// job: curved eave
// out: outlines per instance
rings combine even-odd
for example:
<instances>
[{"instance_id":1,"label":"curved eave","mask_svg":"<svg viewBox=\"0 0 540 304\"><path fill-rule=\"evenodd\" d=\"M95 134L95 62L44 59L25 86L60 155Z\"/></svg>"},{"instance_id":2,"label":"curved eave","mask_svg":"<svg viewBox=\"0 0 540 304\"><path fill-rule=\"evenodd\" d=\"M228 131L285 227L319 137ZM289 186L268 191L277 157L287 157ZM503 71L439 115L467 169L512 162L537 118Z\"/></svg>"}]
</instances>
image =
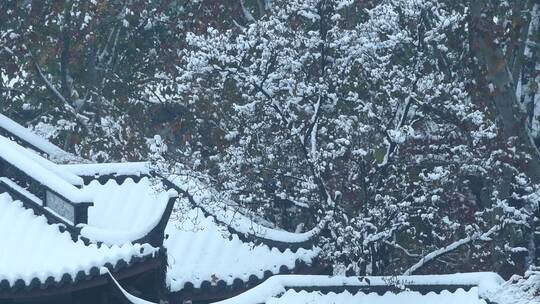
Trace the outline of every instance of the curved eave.
<instances>
[{"instance_id":1,"label":"curved eave","mask_svg":"<svg viewBox=\"0 0 540 304\"><path fill-rule=\"evenodd\" d=\"M112 174L94 175L77 175L83 179L84 185L89 185L93 181L98 181L101 185L105 185L109 180L115 180L120 186L128 179L132 179L137 184L141 179L145 178L149 178L153 177L152 175L143 173L139 174L140 173L126 174L122 174L110 173Z\"/></svg>"},{"instance_id":2,"label":"curved eave","mask_svg":"<svg viewBox=\"0 0 540 304\"><path fill-rule=\"evenodd\" d=\"M314 242L311 238L303 241L294 242L292 241L287 242L279 240L275 240L250 233L246 233L239 231L234 227L218 218L215 214L211 212L204 206L196 202L191 194L166 178L158 174L155 174L161 178L164 185L169 189L173 189L187 198L192 206L200 209L205 217L213 217L215 221L227 228L230 233L238 236L239 239L247 243L253 242L251 243L266 245L271 248L275 248L282 252L289 250L295 252L299 249L308 249L313 248Z\"/></svg>"},{"instance_id":3,"label":"curved eave","mask_svg":"<svg viewBox=\"0 0 540 304\"><path fill-rule=\"evenodd\" d=\"M169 199L159 219L155 225L151 227L141 236L137 238L127 238L122 242L129 242L142 244L143 243L147 243L155 247L161 247L163 244L164 232L167 222L171 215L177 196L175 191L173 196L171 193ZM92 181L96 181L101 185L106 185L108 181L113 180L117 183L118 186L122 186L126 180L130 179L136 184L140 182L144 178L152 178L152 175L142 174L127 175L123 174L110 174L106 175L97 175L95 176L79 175L84 181L84 183L87 187ZM98 244L105 243L109 245L115 244L99 238L91 239L87 236L80 233L76 236L80 236L85 242Z\"/></svg>"},{"instance_id":4,"label":"curved eave","mask_svg":"<svg viewBox=\"0 0 540 304\"><path fill-rule=\"evenodd\" d=\"M321 274L326 273L328 269L324 265L320 264L315 259L310 265L301 260L297 260L294 268L290 269L284 265L280 266L279 273L275 273L270 270L265 270L263 277L258 277L252 274L246 281L236 277L231 285L222 280L215 281L205 280L199 286L195 287L193 283L189 282L185 283L183 289L169 294L168 299L171 303L182 303L182 301L204 302L211 301L216 301L232 297L237 295L262 283L272 276L279 274Z\"/></svg>"},{"instance_id":5,"label":"curved eave","mask_svg":"<svg viewBox=\"0 0 540 304\"><path fill-rule=\"evenodd\" d=\"M21 280L16 281L14 285L10 286L6 279L0 282L0 299L26 299L60 295L82 290L94 288L109 284L107 274L102 274L98 267L93 267L88 274L81 271L74 277L68 274L64 274L60 280L56 280L50 276L45 282L41 282L38 278L33 279L28 286ZM127 279L157 269L161 268L161 256L159 254L152 256L152 255L141 257L134 257L128 262L122 259L118 261L114 266L109 263L105 265L114 275L119 280Z\"/></svg>"}]
</instances>

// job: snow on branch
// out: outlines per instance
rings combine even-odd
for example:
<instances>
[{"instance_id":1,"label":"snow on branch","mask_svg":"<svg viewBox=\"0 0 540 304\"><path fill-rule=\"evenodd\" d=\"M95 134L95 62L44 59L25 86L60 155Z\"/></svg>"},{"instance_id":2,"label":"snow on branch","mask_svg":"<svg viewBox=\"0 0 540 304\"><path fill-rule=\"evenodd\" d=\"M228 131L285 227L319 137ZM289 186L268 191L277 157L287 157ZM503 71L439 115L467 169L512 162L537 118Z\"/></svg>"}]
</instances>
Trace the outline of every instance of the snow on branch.
<instances>
[{"instance_id":1,"label":"snow on branch","mask_svg":"<svg viewBox=\"0 0 540 304\"><path fill-rule=\"evenodd\" d=\"M490 237L501 229L501 225L495 225L491 229L484 233L474 233L474 234L459 240L445 247L433 251L426 255L419 261L404 272L404 275L411 275L418 270L430 262L433 261L439 257L451 252L460 247L467 244L477 240L485 241L490 240Z\"/></svg>"},{"instance_id":2,"label":"snow on branch","mask_svg":"<svg viewBox=\"0 0 540 304\"><path fill-rule=\"evenodd\" d=\"M43 73L41 69L37 63L34 63L34 66L38 74L45 84L48 89L54 94L56 98L64 104L65 109L72 113L87 129L88 127L87 123L89 119L86 117L77 112L77 111L68 101L54 86L47 78Z\"/></svg>"}]
</instances>

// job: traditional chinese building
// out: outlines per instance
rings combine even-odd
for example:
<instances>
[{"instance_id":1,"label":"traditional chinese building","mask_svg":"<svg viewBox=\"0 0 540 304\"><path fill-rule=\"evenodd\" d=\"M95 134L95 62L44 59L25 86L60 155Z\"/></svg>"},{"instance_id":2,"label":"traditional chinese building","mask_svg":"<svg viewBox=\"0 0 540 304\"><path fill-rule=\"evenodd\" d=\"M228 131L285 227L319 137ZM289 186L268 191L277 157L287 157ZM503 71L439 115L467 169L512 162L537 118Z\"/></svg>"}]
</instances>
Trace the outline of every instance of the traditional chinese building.
<instances>
[{"instance_id":1,"label":"traditional chinese building","mask_svg":"<svg viewBox=\"0 0 540 304\"><path fill-rule=\"evenodd\" d=\"M390 278L332 278L314 274L329 274L328 269L317 260L318 250L311 240L321 226L305 233L294 233L272 229L256 223L230 207L227 202L209 204L214 193L198 181L185 176L156 176L146 163L93 164L71 155L0 114L0 299L0 303L156 303L165 300L171 303L243 303L250 304L273 303L426 303L483 303L486 292L502 282L496 274L479 274ZM176 204L185 199L189 208L175 212L183 217L181 221L171 216Z\"/></svg>"},{"instance_id":2,"label":"traditional chinese building","mask_svg":"<svg viewBox=\"0 0 540 304\"><path fill-rule=\"evenodd\" d=\"M145 163L91 164L60 149L4 116L0 117L0 233L5 236L0 254L0 302L13 303L115 303L120 295L114 287L114 279L130 293L152 301L165 298L180 303L188 300L205 302L223 299L239 293L275 274L297 272L313 273L317 251L306 242L298 244L267 239L248 229L241 231L216 219L206 210L194 206L185 215L184 221L171 220L170 216L179 192L187 190L181 186L196 187L193 183L176 183L154 176ZM240 218L238 222L243 223L248 219ZM202 200L200 194L194 197Z\"/></svg>"}]
</instances>

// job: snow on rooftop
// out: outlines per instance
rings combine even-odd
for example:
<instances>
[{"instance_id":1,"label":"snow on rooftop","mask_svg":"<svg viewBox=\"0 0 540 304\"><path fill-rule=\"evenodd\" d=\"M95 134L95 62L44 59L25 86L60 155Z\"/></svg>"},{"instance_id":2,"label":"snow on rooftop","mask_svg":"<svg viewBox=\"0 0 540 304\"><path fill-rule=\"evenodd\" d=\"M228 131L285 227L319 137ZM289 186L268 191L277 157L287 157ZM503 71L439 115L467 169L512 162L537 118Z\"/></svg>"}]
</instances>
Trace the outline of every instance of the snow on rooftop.
<instances>
[{"instance_id":1,"label":"snow on rooftop","mask_svg":"<svg viewBox=\"0 0 540 304\"><path fill-rule=\"evenodd\" d=\"M67 170L65 170L60 166L54 163L39 155L32 150L26 148L7 138L0 136L3 146L4 150L11 150L16 153L20 153L21 157L26 157L37 163L46 169L61 177L69 183L73 185L77 185L79 186L83 184L83 179L75 174Z\"/></svg>"},{"instance_id":2,"label":"snow on rooftop","mask_svg":"<svg viewBox=\"0 0 540 304\"><path fill-rule=\"evenodd\" d=\"M107 175L115 174L120 175L146 175L150 174L150 164L147 162L127 162L123 163L110 163L88 164L73 164L61 165L61 167L70 172L77 175L82 176Z\"/></svg>"},{"instance_id":3,"label":"snow on rooftop","mask_svg":"<svg viewBox=\"0 0 540 304\"><path fill-rule=\"evenodd\" d=\"M63 150L51 143L45 139L37 135L21 125L0 113L0 128L6 129L7 131L29 143L33 146L46 153L56 160L72 160L77 158L75 156Z\"/></svg>"},{"instance_id":4,"label":"snow on rooftop","mask_svg":"<svg viewBox=\"0 0 540 304\"><path fill-rule=\"evenodd\" d=\"M135 170L144 174L149 173L147 163L76 165L58 165L23 147L6 137L0 136L0 157L38 182L74 203L87 202L95 204L88 209L88 224L82 226L81 235L92 241L98 241L111 245L134 241L143 237L153 229L161 219L169 199L177 195L176 191L158 191L160 185L152 185L149 179L145 177L136 183L131 178L127 179L119 186L115 180L110 180L103 186L97 181L92 181L89 185L83 186L84 182L77 174L93 172L89 175L100 174L109 174L103 172L113 172L120 174L129 171L131 175ZM82 186L81 190L73 185Z\"/></svg>"},{"instance_id":5,"label":"snow on rooftop","mask_svg":"<svg viewBox=\"0 0 540 304\"><path fill-rule=\"evenodd\" d=\"M468 292L467 298L459 296L450 302L438 302L445 299L425 298L419 297L420 294L406 294L402 299L386 292L379 301L386 301L382 298L387 298L393 300L388 302L373 302L377 303L449 303L455 304L468 303L482 303L479 299L486 296L499 289L504 280L495 273L464 273L462 274L432 275L420 275L389 277L367 277L369 282L358 277L335 277L315 275L277 275L270 278L261 284L233 298L218 302L220 304L296 303L294 304L309 303L299 297L293 292L280 303L279 296L287 293L288 288L306 288L315 289L323 287L338 287L351 286L355 287L388 286L392 282L400 282L409 286L443 285L464 286L462 285L476 286ZM360 298L354 299L345 294L348 299L340 299L354 302L323 302L317 300L313 303L365 303ZM308 300L311 296L317 296L317 293L304 293ZM454 293L446 293L440 293L450 299ZM295 298L300 302L289 302ZM338 299L322 298L330 301ZM359 293L360 297L365 296ZM429 299L428 302L422 299Z\"/></svg>"},{"instance_id":6,"label":"snow on rooftop","mask_svg":"<svg viewBox=\"0 0 540 304\"><path fill-rule=\"evenodd\" d=\"M164 242L168 255L167 283L171 291L178 291L184 288L184 283L191 282L197 289L204 280L216 284L220 279L231 285L236 277L246 282L252 274L260 279L264 278L264 272L268 270L274 274L279 273L281 266L285 265L290 269L294 268L297 260L310 264L318 253L318 249L300 249L295 252L288 250L281 252L275 248L271 249L264 245L255 246L243 242L235 235L228 236L226 229L217 225L212 217L204 217L202 211L193 208L182 222L170 221L165 232L170 236Z\"/></svg>"},{"instance_id":7,"label":"snow on rooftop","mask_svg":"<svg viewBox=\"0 0 540 304\"><path fill-rule=\"evenodd\" d=\"M309 231L302 233L296 233L270 228L257 223L236 210L233 203L220 200L217 192L206 185L196 178L188 175L172 175L167 178L178 187L192 195L197 204L213 215L219 222L226 223L237 231L241 233L254 235L261 238L287 243L300 243L308 241L319 232L321 227L316 227Z\"/></svg>"},{"instance_id":8,"label":"snow on rooftop","mask_svg":"<svg viewBox=\"0 0 540 304\"><path fill-rule=\"evenodd\" d=\"M175 197L176 193L157 190L160 185L153 185L149 178L144 177L138 183L129 178L119 185L113 178L103 185L95 180L82 188L83 192L92 197L93 206L88 208L88 224L82 228L81 235L93 241L99 241L109 244L121 244L125 242L134 241L143 237L155 227L161 219L170 197Z\"/></svg>"},{"instance_id":9,"label":"snow on rooftop","mask_svg":"<svg viewBox=\"0 0 540 304\"><path fill-rule=\"evenodd\" d=\"M514 275L509 281L504 283L500 288L489 293L487 298L493 303L502 304L540 304L540 272L536 271L527 271L524 277Z\"/></svg>"},{"instance_id":10,"label":"snow on rooftop","mask_svg":"<svg viewBox=\"0 0 540 304\"><path fill-rule=\"evenodd\" d=\"M81 241L73 242L69 233L61 233L56 225L49 225L44 217L34 215L33 211L22 207L22 203L14 200L7 194L3 192L0 196L0 233L2 240L2 247L0 251L0 281L7 279L12 286L17 280L22 279L28 286L33 278L37 278L43 283L48 277L52 277L58 282L65 273L75 277L80 270L88 274L93 267L101 267L108 263L115 265L121 258L127 262L133 257L141 257L155 254L157 249L145 244L124 244L120 246L102 246L98 248L95 244L87 246Z\"/></svg>"},{"instance_id":11,"label":"snow on rooftop","mask_svg":"<svg viewBox=\"0 0 540 304\"><path fill-rule=\"evenodd\" d=\"M62 170L60 167L36 154L31 152L7 138L0 136L0 157L4 159L20 170L27 174L40 183L46 186L74 203L90 201L91 198L74 186L74 184L81 185L83 180L69 172Z\"/></svg>"},{"instance_id":12,"label":"snow on rooftop","mask_svg":"<svg viewBox=\"0 0 540 304\"><path fill-rule=\"evenodd\" d=\"M75 224L69 219L56 212L56 211L49 207L44 205L43 201L32 193L17 184L10 179L6 177L0 177L0 182L1 182L7 185L11 188L17 191L36 204L40 206L42 206L49 212L55 216L61 219L66 223L71 225Z\"/></svg>"},{"instance_id":13,"label":"snow on rooftop","mask_svg":"<svg viewBox=\"0 0 540 304\"><path fill-rule=\"evenodd\" d=\"M339 293L333 293L323 294L319 292L313 292L288 290L283 295L272 297L265 302L267 304L330 304L334 303L339 304L357 304L361 303L372 304L432 304L486 304L486 301L478 297L478 288L474 287L467 291L459 289L454 292L444 291L438 294L433 292L423 295L420 292L406 291L395 294L390 292L380 295L376 293L365 294L361 292L353 294L347 291Z\"/></svg>"}]
</instances>

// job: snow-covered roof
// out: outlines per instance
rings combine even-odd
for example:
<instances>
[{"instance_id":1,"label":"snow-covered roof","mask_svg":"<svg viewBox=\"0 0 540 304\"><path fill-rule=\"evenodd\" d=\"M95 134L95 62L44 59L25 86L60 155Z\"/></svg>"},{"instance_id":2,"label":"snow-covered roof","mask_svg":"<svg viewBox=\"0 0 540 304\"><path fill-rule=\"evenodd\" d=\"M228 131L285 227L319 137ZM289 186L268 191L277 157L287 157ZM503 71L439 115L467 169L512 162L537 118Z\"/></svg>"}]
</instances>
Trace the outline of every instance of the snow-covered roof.
<instances>
[{"instance_id":1,"label":"snow-covered roof","mask_svg":"<svg viewBox=\"0 0 540 304\"><path fill-rule=\"evenodd\" d=\"M150 174L150 164L147 162L125 162L123 163L109 163L87 164L71 164L61 165L61 167L70 172L79 176L93 176L116 175L132 175L137 176Z\"/></svg>"},{"instance_id":2,"label":"snow-covered roof","mask_svg":"<svg viewBox=\"0 0 540 304\"><path fill-rule=\"evenodd\" d=\"M436 303L487 303L482 299L499 289L504 280L495 273L465 273L463 274L433 275L422 275L387 277L338 277L307 275L278 275L270 278L261 284L235 297L216 303L223 304L233 304L292 303L296 304L309 303ZM437 293L430 291L424 294L413 290L420 287L429 287L433 288L443 286L447 288ZM403 291L389 292L395 285L409 288L414 291ZM382 286L383 292L373 293L369 290ZM342 290L338 292L330 291L333 289ZM352 294L348 289L357 291Z\"/></svg>"},{"instance_id":3,"label":"snow-covered roof","mask_svg":"<svg viewBox=\"0 0 540 304\"><path fill-rule=\"evenodd\" d=\"M388 292L382 295L373 292L368 294L361 292L354 294L347 291L336 293L333 292L326 294L317 291L313 292L289 290L282 295L271 297L264 304L327 304L331 303L348 304L368 303L371 304L389 304L404 303L417 304L426 303L449 304L487 304L485 300L478 297L478 288L474 287L469 290L459 289L453 292L447 291L443 291L439 293L431 292L424 295L418 292L408 291L397 293Z\"/></svg>"},{"instance_id":4,"label":"snow-covered roof","mask_svg":"<svg viewBox=\"0 0 540 304\"><path fill-rule=\"evenodd\" d=\"M88 224L81 229L81 235L92 241L97 241L109 244L121 244L131 241L135 241L142 238L154 228L162 218L170 199L176 197L176 191L162 191L159 184L153 184L149 178L143 177L137 182L130 178L126 179L121 185L114 178L101 185L96 179L85 186L80 190L92 198L93 206L88 208Z\"/></svg>"},{"instance_id":5,"label":"snow-covered roof","mask_svg":"<svg viewBox=\"0 0 540 304\"><path fill-rule=\"evenodd\" d=\"M15 142L5 137L0 136L0 158L4 160L29 176L36 181L68 199L74 203L85 202L89 202L90 198L78 189L75 185L79 186L83 184L83 179L63 169L57 165L36 154L21 146Z\"/></svg>"},{"instance_id":6,"label":"snow-covered roof","mask_svg":"<svg viewBox=\"0 0 540 304\"><path fill-rule=\"evenodd\" d=\"M162 218L170 199L175 198L177 194L174 190L157 192L161 185L152 185L147 177L142 178L137 182L130 178L124 180L122 184L113 179L108 180L104 185L95 180L84 186L84 181L78 174L91 172L95 173L106 172L139 172L144 175L148 173L148 167L145 163L117 164L82 164L70 166L63 166L53 163L33 151L23 147L14 141L0 135L0 158L46 188L51 190L68 200L68 204L86 203L94 205L88 209L87 224L82 224L81 235L94 242L103 242L107 244L120 244L141 239L153 229ZM43 203L44 197L40 198L26 194L39 206L44 207L48 212L58 214L53 210ZM73 218L69 219L63 217L68 224L77 224ZM14 188L14 183L7 180L3 182ZM23 189L17 192L27 192Z\"/></svg>"},{"instance_id":7,"label":"snow-covered roof","mask_svg":"<svg viewBox=\"0 0 540 304\"><path fill-rule=\"evenodd\" d=\"M246 216L234 208L235 204L220 197L215 190L202 182L195 177L188 175L171 175L166 178L179 188L189 193L195 201L196 205L202 208L216 218L217 221L225 224L238 233L246 235L251 235L261 240L267 240L274 243L282 243L289 247L301 247L310 242L311 238L319 232L322 227L318 226L306 232L300 233L296 233L267 227L256 222Z\"/></svg>"},{"instance_id":8,"label":"snow-covered roof","mask_svg":"<svg viewBox=\"0 0 540 304\"><path fill-rule=\"evenodd\" d=\"M36 149L47 154L52 158L59 161L62 160L64 161L77 160L78 158L71 154L63 150L51 143L45 139L37 135L28 129L0 113L0 128L5 130L12 135L27 143Z\"/></svg>"},{"instance_id":9,"label":"snow-covered roof","mask_svg":"<svg viewBox=\"0 0 540 304\"><path fill-rule=\"evenodd\" d=\"M155 255L158 249L146 244L135 244L127 243L120 246L98 246L94 244L87 245L80 240L74 242L69 234L65 232L60 232L58 225L49 225L44 216L36 216L31 209L25 209L20 201L13 200L10 195L3 192L0 196L0 233L2 241L2 250L0 250L0 291L6 288L26 286L56 283L61 282L66 275L70 276L72 281L79 279L86 279L90 276L99 275L99 268L107 264L113 267L122 261L130 264Z\"/></svg>"},{"instance_id":10,"label":"snow-covered roof","mask_svg":"<svg viewBox=\"0 0 540 304\"><path fill-rule=\"evenodd\" d=\"M147 243L148 235L159 226L165 228L163 222L178 194L175 190L162 191L163 185L153 177L148 163L82 164L59 165L50 161L33 150L24 147L12 139L0 135L0 160L25 174L21 183L19 175L0 176L1 187L25 202L14 200L7 193L0 194L0 235L6 235L7 239L2 245L9 250L0 250L0 279L3 288L11 288L15 283L19 286L65 281L66 274L73 281L87 276L104 275L103 267L155 255L158 250ZM181 291L184 287L199 288L203 286L231 286L238 282L262 281L272 275L313 264L319 250L315 248L301 248L281 250L263 245L256 245L242 241L237 234L229 234L226 223L233 224L240 233L267 234L278 240L301 242L309 239L310 234L298 234L272 229L254 223L246 217L232 217L229 209L217 213L221 222L197 208L190 208L179 228L176 221L170 220L166 229L168 236L164 244L167 249L168 266L166 280L171 292ZM54 208L48 195L43 196L43 190L51 190L61 196L68 204L89 203L86 221L79 224L62 215L62 206ZM200 202L206 201L209 193L192 188L201 184L181 183ZM40 193L33 193L23 185L29 181L38 183ZM69 233L63 231L63 226L73 227ZM32 138L18 128L14 128L27 137Z\"/></svg>"},{"instance_id":11,"label":"snow-covered roof","mask_svg":"<svg viewBox=\"0 0 540 304\"><path fill-rule=\"evenodd\" d=\"M156 191L162 187L152 182L143 169L143 163L128 164L96 165L63 166L50 161L35 151L24 147L12 139L0 135L0 159L1 165L0 189L9 193L0 193L0 234L2 241L0 252L0 293L23 289L28 290L37 287L43 288L76 282L103 275L100 271L104 266L114 269L151 259L154 264L159 247L163 240L163 231L177 193L173 190L167 191ZM89 181L78 175L82 172L91 172L98 177L103 171L114 172L104 184L97 180ZM117 175L138 169L137 179L120 177L121 183L115 179ZM80 221L77 216L73 217L70 208L84 210L84 220ZM12 194L19 200L13 199Z\"/></svg>"},{"instance_id":12,"label":"snow-covered roof","mask_svg":"<svg viewBox=\"0 0 540 304\"><path fill-rule=\"evenodd\" d=\"M503 304L511 303L514 304L540 304L540 271L527 271L523 277L516 275L513 276L498 289L489 292L488 297L492 303Z\"/></svg>"},{"instance_id":13,"label":"snow-covered roof","mask_svg":"<svg viewBox=\"0 0 540 304\"><path fill-rule=\"evenodd\" d=\"M65 170L60 166L39 155L34 151L30 149L24 147L15 142L10 139L3 136L0 136L2 146L3 146L4 153L13 153L17 154L21 157L28 159L36 163L45 169L52 172L65 180L69 183L73 185L82 185L83 179L75 174L67 170Z\"/></svg>"},{"instance_id":14,"label":"snow-covered roof","mask_svg":"<svg viewBox=\"0 0 540 304\"><path fill-rule=\"evenodd\" d=\"M48 160L8 138L0 135L0 158L29 177L74 203L93 203L88 209L87 223L76 226L84 240L75 238L59 224L50 224L50 218L35 215L48 212L58 217L62 217L42 201L43 197L16 184L11 176L0 176L0 184L26 203L16 200L6 193L0 193L0 234L2 241L0 252L0 296L5 289L56 286L98 276L109 275L128 300L134 303L150 303L128 294L115 280L110 271L122 264L130 265L155 257L159 249L145 242L147 235L158 226L165 228L164 220L178 194L175 190L157 191L164 186L148 177L151 173L147 163L87 164L59 165ZM309 246L311 238L319 232L321 225L305 233L294 233L266 227L239 213L229 201L224 201L215 191L196 179L187 175L168 177L176 189L188 192L198 208L193 206L185 213L182 221L169 220L165 231L168 236L163 244L167 251L167 265L166 282L170 292L179 294L188 289L230 286L240 282L242 288L257 286L219 304L304 303L429 303L485 303L484 298L495 293L503 281L497 274L489 273L394 277L369 277L367 281L354 277L337 277L306 275L275 275L283 272L296 271L299 266L312 265L316 259L319 249ZM20 126L0 114L0 126L49 154L56 153L53 145L35 138ZM264 243L252 244L241 239L243 233L293 249L279 250ZM393 293L395 283L412 289ZM28 202L40 208L39 212L28 208ZM162 181L170 188L169 181ZM429 290L422 293L415 289ZM373 293L373 287L380 292Z\"/></svg>"},{"instance_id":15,"label":"snow-covered roof","mask_svg":"<svg viewBox=\"0 0 540 304\"><path fill-rule=\"evenodd\" d=\"M199 288L203 282L207 281L211 285L217 285L221 280L227 285L232 285L235 280L246 282L254 275L258 280L262 280L270 274L278 274L284 267L289 270L293 270L300 263L311 265L318 253L318 249L305 249L301 248L294 252L290 250L280 251L276 248L270 248L265 245L255 245L242 242L235 234L229 234L226 228L218 225L212 217L205 217L202 211L198 209L192 209L181 222L170 221L165 233L170 236L164 242L168 256L167 283L170 290L174 292L181 290L187 283L192 284L194 288Z\"/></svg>"}]
</instances>

